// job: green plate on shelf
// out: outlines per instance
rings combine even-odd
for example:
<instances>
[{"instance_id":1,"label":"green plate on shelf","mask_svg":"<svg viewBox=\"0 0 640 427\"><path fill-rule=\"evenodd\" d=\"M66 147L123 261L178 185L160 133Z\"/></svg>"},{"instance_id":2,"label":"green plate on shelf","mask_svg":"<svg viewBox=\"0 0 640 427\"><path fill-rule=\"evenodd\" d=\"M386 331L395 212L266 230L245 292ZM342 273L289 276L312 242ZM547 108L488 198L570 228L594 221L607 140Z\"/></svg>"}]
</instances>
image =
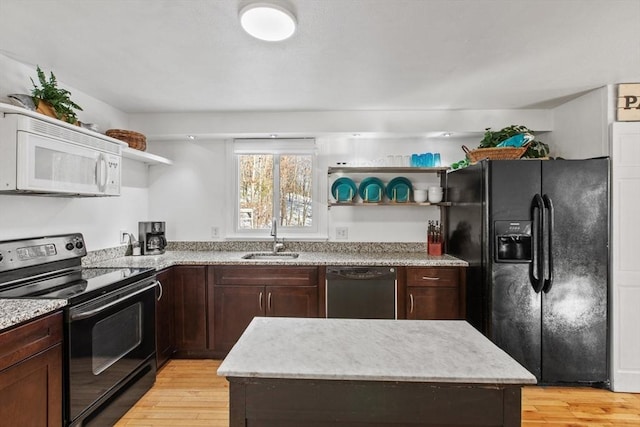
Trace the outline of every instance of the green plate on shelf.
<instances>
[{"instance_id":1,"label":"green plate on shelf","mask_svg":"<svg viewBox=\"0 0 640 427\"><path fill-rule=\"evenodd\" d=\"M367 177L360 183L358 191L360 196L364 202L368 202L377 203L382 201L385 193L385 186L382 180L376 177Z\"/></svg>"},{"instance_id":2,"label":"green plate on shelf","mask_svg":"<svg viewBox=\"0 0 640 427\"><path fill-rule=\"evenodd\" d=\"M357 193L357 187L354 181L347 177L340 177L333 183L331 189L331 193L337 202L351 202Z\"/></svg>"},{"instance_id":3,"label":"green plate on shelf","mask_svg":"<svg viewBox=\"0 0 640 427\"><path fill-rule=\"evenodd\" d=\"M387 185L386 190L386 195L391 201L401 203L405 203L409 201L411 193L412 184L410 180L405 177L396 177L391 180Z\"/></svg>"}]
</instances>

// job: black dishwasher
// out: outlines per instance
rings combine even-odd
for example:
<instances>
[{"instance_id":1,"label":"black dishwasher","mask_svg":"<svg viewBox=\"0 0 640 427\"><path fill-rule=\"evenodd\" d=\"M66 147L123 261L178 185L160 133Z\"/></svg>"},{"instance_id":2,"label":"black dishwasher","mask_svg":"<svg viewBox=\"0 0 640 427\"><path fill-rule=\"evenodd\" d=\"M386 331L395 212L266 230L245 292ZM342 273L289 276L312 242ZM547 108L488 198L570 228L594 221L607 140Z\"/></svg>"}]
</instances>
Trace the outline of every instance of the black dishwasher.
<instances>
[{"instance_id":1,"label":"black dishwasher","mask_svg":"<svg viewBox=\"0 0 640 427\"><path fill-rule=\"evenodd\" d=\"M381 319L397 319L396 308L397 283L396 278L396 268L392 267L366 266L362 267L328 266L326 270L326 314L328 318Z\"/></svg>"}]
</instances>

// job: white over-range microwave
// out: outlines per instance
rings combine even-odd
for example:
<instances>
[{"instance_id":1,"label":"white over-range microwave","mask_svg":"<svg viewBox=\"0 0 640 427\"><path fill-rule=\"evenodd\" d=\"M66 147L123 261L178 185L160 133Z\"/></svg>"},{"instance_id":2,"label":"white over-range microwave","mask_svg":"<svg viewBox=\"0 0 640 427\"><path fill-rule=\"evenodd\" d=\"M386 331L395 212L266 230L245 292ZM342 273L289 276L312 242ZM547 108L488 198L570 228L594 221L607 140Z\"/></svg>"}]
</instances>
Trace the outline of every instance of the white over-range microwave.
<instances>
[{"instance_id":1,"label":"white over-range microwave","mask_svg":"<svg viewBox=\"0 0 640 427\"><path fill-rule=\"evenodd\" d=\"M76 131L66 124L60 125L26 115L11 113L0 114L0 194L18 193L67 196L119 196L121 183L121 145L80 130Z\"/></svg>"}]
</instances>

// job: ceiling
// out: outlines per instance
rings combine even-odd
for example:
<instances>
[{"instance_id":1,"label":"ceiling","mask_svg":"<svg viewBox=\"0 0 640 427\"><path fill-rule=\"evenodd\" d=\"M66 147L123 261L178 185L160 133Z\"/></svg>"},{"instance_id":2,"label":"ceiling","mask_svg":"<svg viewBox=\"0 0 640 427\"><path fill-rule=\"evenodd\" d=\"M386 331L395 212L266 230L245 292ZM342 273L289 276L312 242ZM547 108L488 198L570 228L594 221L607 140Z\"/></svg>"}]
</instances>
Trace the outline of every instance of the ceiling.
<instances>
[{"instance_id":1,"label":"ceiling","mask_svg":"<svg viewBox=\"0 0 640 427\"><path fill-rule=\"evenodd\" d=\"M239 27L238 10L249 2L245 0L0 0L0 53L28 65L54 71L58 80L128 113L233 111L417 110L550 108L586 91L609 84L640 81L640 0L270 0L290 7L300 24L292 39L282 42L263 42L252 38Z\"/></svg>"}]
</instances>

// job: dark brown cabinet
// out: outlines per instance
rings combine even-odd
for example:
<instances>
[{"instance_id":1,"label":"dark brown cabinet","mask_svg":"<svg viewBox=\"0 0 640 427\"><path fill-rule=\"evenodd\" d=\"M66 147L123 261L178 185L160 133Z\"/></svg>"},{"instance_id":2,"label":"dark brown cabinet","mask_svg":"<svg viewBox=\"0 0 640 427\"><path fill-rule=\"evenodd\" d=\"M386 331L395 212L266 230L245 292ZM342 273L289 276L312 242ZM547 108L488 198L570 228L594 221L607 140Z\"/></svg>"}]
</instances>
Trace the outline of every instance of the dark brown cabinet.
<instances>
[{"instance_id":1,"label":"dark brown cabinet","mask_svg":"<svg viewBox=\"0 0 640 427\"><path fill-rule=\"evenodd\" d=\"M173 268L168 268L157 273L157 279L160 284L158 294L156 305L156 355L158 369L170 359L175 349L175 340L174 303Z\"/></svg>"},{"instance_id":2,"label":"dark brown cabinet","mask_svg":"<svg viewBox=\"0 0 640 427\"><path fill-rule=\"evenodd\" d=\"M406 267L406 319L440 320L451 319L465 319L465 288L466 284L465 269L460 267Z\"/></svg>"},{"instance_id":3,"label":"dark brown cabinet","mask_svg":"<svg viewBox=\"0 0 640 427\"><path fill-rule=\"evenodd\" d=\"M63 323L62 314L58 312L7 331L0 334L0 403L0 420L15 426L62 426L62 331Z\"/></svg>"},{"instance_id":4,"label":"dark brown cabinet","mask_svg":"<svg viewBox=\"0 0 640 427\"><path fill-rule=\"evenodd\" d=\"M213 335L210 339L216 352L228 352L255 316L317 317L319 312L318 305L318 267L246 266L223 266L213 268L212 280L214 320Z\"/></svg>"},{"instance_id":5,"label":"dark brown cabinet","mask_svg":"<svg viewBox=\"0 0 640 427\"><path fill-rule=\"evenodd\" d=\"M175 351L187 357L196 355L207 350L207 301L206 266L177 266L172 269L173 294L174 302L174 313Z\"/></svg>"}]
</instances>

